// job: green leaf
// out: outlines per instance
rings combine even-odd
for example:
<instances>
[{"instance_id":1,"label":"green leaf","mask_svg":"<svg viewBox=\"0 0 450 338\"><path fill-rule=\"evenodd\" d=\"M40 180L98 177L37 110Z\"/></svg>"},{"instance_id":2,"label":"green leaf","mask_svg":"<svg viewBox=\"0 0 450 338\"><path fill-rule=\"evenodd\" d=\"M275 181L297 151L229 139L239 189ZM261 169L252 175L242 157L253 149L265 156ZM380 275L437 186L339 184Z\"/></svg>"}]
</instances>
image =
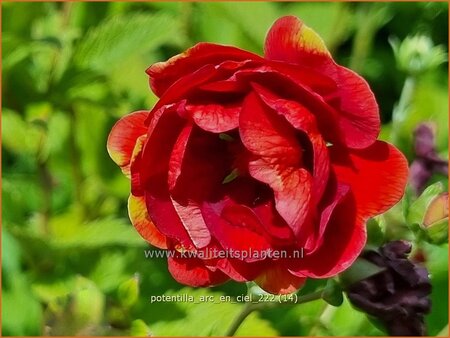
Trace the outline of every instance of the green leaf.
<instances>
[{"instance_id":1,"label":"green leaf","mask_svg":"<svg viewBox=\"0 0 450 338\"><path fill-rule=\"evenodd\" d=\"M131 325L130 331L130 335L133 336L139 336L141 337L146 336L150 336L152 335L150 330L146 323L142 320L138 319L139 320L134 320Z\"/></svg>"},{"instance_id":2,"label":"green leaf","mask_svg":"<svg viewBox=\"0 0 450 338\"><path fill-rule=\"evenodd\" d=\"M442 244L448 241L448 229L449 223L448 218L442 220L432 224L428 227L427 226L426 232L431 242L435 244Z\"/></svg>"},{"instance_id":3,"label":"green leaf","mask_svg":"<svg viewBox=\"0 0 450 338\"><path fill-rule=\"evenodd\" d=\"M37 336L42 335L41 327L43 327L42 320L42 309L40 304L30 289L28 280L21 274L16 274L11 289L7 290L3 290L2 297L2 335L9 336Z\"/></svg>"},{"instance_id":4,"label":"green leaf","mask_svg":"<svg viewBox=\"0 0 450 338\"><path fill-rule=\"evenodd\" d=\"M1 240L2 246L1 251L2 249L2 270L4 274L4 278L7 279L12 277L12 275L20 271L20 249L19 245L12 235L2 226L1 232L2 236Z\"/></svg>"},{"instance_id":5,"label":"green leaf","mask_svg":"<svg viewBox=\"0 0 450 338\"><path fill-rule=\"evenodd\" d=\"M140 54L158 47L163 43L172 42L180 31L176 19L170 15L164 14L129 14L121 16L115 16L106 20L88 32L87 36L80 42L75 51L75 60L80 66L91 67L103 71L107 71L112 67L116 66L128 57L135 54ZM122 67L127 67L123 63Z\"/></svg>"},{"instance_id":6,"label":"green leaf","mask_svg":"<svg viewBox=\"0 0 450 338\"><path fill-rule=\"evenodd\" d=\"M367 229L367 244L376 247L381 246L384 242L384 235L382 230L378 222L373 218L369 219L366 225Z\"/></svg>"},{"instance_id":7,"label":"green leaf","mask_svg":"<svg viewBox=\"0 0 450 338\"><path fill-rule=\"evenodd\" d=\"M222 13L223 17L236 24L240 29L250 40L253 44L252 50L261 53L267 31L273 23L279 16L278 8L273 2L260 2L256 3L252 2L240 2L238 6L233 2L218 2L208 4L208 6L215 7Z\"/></svg>"},{"instance_id":8,"label":"green leaf","mask_svg":"<svg viewBox=\"0 0 450 338\"><path fill-rule=\"evenodd\" d=\"M121 284L118 289L118 297L119 301L125 308L129 308L133 306L138 300L139 292L139 277L140 276L136 275Z\"/></svg>"},{"instance_id":9,"label":"green leaf","mask_svg":"<svg viewBox=\"0 0 450 338\"><path fill-rule=\"evenodd\" d=\"M18 113L8 109L4 109L2 113L2 145L7 149L17 154L25 154L32 155L37 153L40 147L42 141L45 135L41 129L26 122L22 118Z\"/></svg>"},{"instance_id":10,"label":"green leaf","mask_svg":"<svg viewBox=\"0 0 450 338\"><path fill-rule=\"evenodd\" d=\"M384 336L387 334L383 332L371 322L365 313L361 312L354 308L351 305L347 298L345 298L343 303L340 307L332 308L332 313L325 316L325 326L331 328L327 335L332 336L357 336L362 334L370 336Z\"/></svg>"},{"instance_id":11,"label":"green leaf","mask_svg":"<svg viewBox=\"0 0 450 338\"><path fill-rule=\"evenodd\" d=\"M93 282L81 276L77 276L74 285L73 291L65 297L56 300L49 304L46 313L46 322L48 329L50 335L76 335L87 334L94 335L99 332L99 324L102 322L105 308L105 296L101 293Z\"/></svg>"},{"instance_id":12,"label":"green leaf","mask_svg":"<svg viewBox=\"0 0 450 338\"><path fill-rule=\"evenodd\" d=\"M126 256L122 253L103 253L98 262L89 276L91 280L95 282L98 287L104 292L109 292L117 288L126 278L125 273L124 273L127 263Z\"/></svg>"},{"instance_id":13,"label":"green leaf","mask_svg":"<svg viewBox=\"0 0 450 338\"><path fill-rule=\"evenodd\" d=\"M322 294L322 299L323 299L329 304L336 307L341 305L343 301L343 294L342 289L340 285L337 281L333 279L329 279L325 288Z\"/></svg>"},{"instance_id":14,"label":"green leaf","mask_svg":"<svg viewBox=\"0 0 450 338\"><path fill-rule=\"evenodd\" d=\"M76 223L66 223L58 221L52 223L53 231L54 231L51 242L54 247L66 249L71 248L97 248L115 245L144 247L146 245L144 240L138 234L133 227L128 221L114 218L104 218L84 224Z\"/></svg>"},{"instance_id":15,"label":"green leaf","mask_svg":"<svg viewBox=\"0 0 450 338\"><path fill-rule=\"evenodd\" d=\"M212 291L208 289L196 289L184 288L176 292L172 291L167 292L166 295L174 296L179 295L188 295L193 297L194 301L190 302L176 302L177 308L185 314L178 319L165 322L161 321L154 323L149 323L152 333L156 336L222 336L242 309L244 304L221 300L222 293ZM276 336L277 332L271 327L270 323L260 318L259 314L254 312L248 316L236 332L236 336Z\"/></svg>"},{"instance_id":16,"label":"green leaf","mask_svg":"<svg viewBox=\"0 0 450 338\"><path fill-rule=\"evenodd\" d=\"M344 287L349 286L354 283L367 278L380 272L384 270L384 269L374 264L367 260L362 258L358 258L351 266L351 267L340 274L339 277L340 281Z\"/></svg>"},{"instance_id":17,"label":"green leaf","mask_svg":"<svg viewBox=\"0 0 450 338\"><path fill-rule=\"evenodd\" d=\"M448 244L440 245L440 246L424 243L423 248L425 252L426 261L425 264L428 269L432 285L431 296L431 301L432 305L431 312L426 317L426 322L428 331L427 334L431 336L436 335L448 324L448 291Z\"/></svg>"}]
</instances>

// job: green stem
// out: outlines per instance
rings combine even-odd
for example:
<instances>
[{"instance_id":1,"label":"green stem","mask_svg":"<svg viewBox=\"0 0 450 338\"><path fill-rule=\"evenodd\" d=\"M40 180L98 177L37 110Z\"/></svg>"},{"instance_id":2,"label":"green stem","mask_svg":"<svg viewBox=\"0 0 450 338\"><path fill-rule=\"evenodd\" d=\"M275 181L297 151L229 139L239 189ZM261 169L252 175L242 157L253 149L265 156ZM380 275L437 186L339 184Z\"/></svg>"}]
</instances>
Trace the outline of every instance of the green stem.
<instances>
[{"instance_id":1,"label":"green stem","mask_svg":"<svg viewBox=\"0 0 450 338\"><path fill-rule=\"evenodd\" d=\"M356 32L354 36L352 49L352 53L349 67L358 73L362 72L365 63L371 51L377 30L384 24L387 15L386 11L386 7L376 3L371 3L362 7L359 13L359 20Z\"/></svg>"},{"instance_id":2,"label":"green stem","mask_svg":"<svg viewBox=\"0 0 450 338\"><path fill-rule=\"evenodd\" d=\"M322 298L323 289L309 294L298 297L296 302L285 302L281 303L275 302L262 302L256 303L250 302L246 303L242 310L235 319L230 326L224 336L233 336L236 332L245 319L253 312L259 310L265 309L272 308L278 305L296 305L305 303L320 299Z\"/></svg>"},{"instance_id":3,"label":"green stem","mask_svg":"<svg viewBox=\"0 0 450 338\"><path fill-rule=\"evenodd\" d=\"M406 79L402 89L398 104L393 110L392 121L391 141L395 143L398 141L398 133L401 125L404 121L411 105L416 86L417 81L415 76L410 75Z\"/></svg>"},{"instance_id":4,"label":"green stem","mask_svg":"<svg viewBox=\"0 0 450 338\"><path fill-rule=\"evenodd\" d=\"M182 30L184 33L186 38L186 42L189 46L193 44L192 31L192 20L193 8L194 4L191 2L182 2L181 5L181 22Z\"/></svg>"}]
</instances>

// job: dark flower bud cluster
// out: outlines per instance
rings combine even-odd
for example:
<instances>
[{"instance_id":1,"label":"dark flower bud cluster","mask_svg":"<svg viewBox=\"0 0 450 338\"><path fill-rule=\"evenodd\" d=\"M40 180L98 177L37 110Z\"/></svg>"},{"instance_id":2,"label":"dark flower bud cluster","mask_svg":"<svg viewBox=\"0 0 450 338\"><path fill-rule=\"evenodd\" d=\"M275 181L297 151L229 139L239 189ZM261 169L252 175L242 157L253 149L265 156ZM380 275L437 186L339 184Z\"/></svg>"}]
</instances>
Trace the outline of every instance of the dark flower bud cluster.
<instances>
[{"instance_id":1,"label":"dark flower bud cluster","mask_svg":"<svg viewBox=\"0 0 450 338\"><path fill-rule=\"evenodd\" d=\"M411 243L400 240L387 243L376 251L368 251L363 254L363 258L384 269L378 273L351 285L347 291L350 302L356 307L382 322L390 335L399 336L419 336L426 335L426 328L424 322L424 316L431 310L431 302L429 297L431 290L431 285L426 268L408 259L407 255L411 252Z\"/></svg>"}]
</instances>

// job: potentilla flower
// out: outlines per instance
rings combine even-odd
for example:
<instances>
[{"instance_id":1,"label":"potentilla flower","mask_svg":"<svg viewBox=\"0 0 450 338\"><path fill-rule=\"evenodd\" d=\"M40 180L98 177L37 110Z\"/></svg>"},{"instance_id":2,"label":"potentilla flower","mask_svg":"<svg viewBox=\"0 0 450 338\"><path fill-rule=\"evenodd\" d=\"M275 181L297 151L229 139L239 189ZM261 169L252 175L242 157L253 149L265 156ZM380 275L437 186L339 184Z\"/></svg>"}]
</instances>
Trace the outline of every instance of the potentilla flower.
<instances>
[{"instance_id":1,"label":"potentilla flower","mask_svg":"<svg viewBox=\"0 0 450 338\"><path fill-rule=\"evenodd\" d=\"M427 269L418 263L411 262L407 257L411 250L411 244L406 241L394 241L386 244L377 251L368 251L361 256L385 270L374 275L355 283L349 287L347 292L350 302L355 306L368 314L377 318L385 325L389 334L397 336L418 336L426 334L424 316L431 310L431 303L430 299L431 287Z\"/></svg>"},{"instance_id":2,"label":"potentilla flower","mask_svg":"<svg viewBox=\"0 0 450 338\"><path fill-rule=\"evenodd\" d=\"M278 19L267 34L264 57L234 47L207 43L200 43L165 62L156 63L147 69L151 89L160 99L151 110L134 112L121 119L113 128L108 140L108 150L112 158L131 179L131 193L129 203L130 218L139 233L151 244L162 249L194 253L187 258L180 254L168 258L169 271L178 282L193 286L210 286L232 279L236 281L254 281L270 293L288 293L297 290L307 278L324 278L336 275L351 265L360 253L366 241L365 223L368 218L383 212L398 202L404 192L407 176L407 164L403 155L393 146L377 139L380 129L380 119L377 103L366 81L349 69L336 64L319 36L295 17L289 16ZM286 252L283 257L245 256L221 258L194 254L215 248L219 251L245 252L251 250ZM302 251L301 259L291 253Z\"/></svg>"}]
</instances>

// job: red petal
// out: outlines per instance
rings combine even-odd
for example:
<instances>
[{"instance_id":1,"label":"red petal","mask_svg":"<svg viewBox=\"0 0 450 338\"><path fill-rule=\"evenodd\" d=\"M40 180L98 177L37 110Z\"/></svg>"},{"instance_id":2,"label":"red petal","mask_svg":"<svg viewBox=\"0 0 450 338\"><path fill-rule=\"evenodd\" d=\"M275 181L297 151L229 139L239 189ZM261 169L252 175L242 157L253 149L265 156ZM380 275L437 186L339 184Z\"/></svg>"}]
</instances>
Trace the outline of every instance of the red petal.
<instances>
[{"instance_id":1,"label":"red petal","mask_svg":"<svg viewBox=\"0 0 450 338\"><path fill-rule=\"evenodd\" d=\"M323 236L324 241L318 250L311 254L307 253L302 259L294 260L289 260L289 271L301 277L323 278L332 277L346 269L354 262L361 252L366 242L366 233L365 222L361 218L357 217L354 197L350 192L346 197L342 199L334 209Z\"/></svg>"},{"instance_id":2,"label":"red petal","mask_svg":"<svg viewBox=\"0 0 450 338\"><path fill-rule=\"evenodd\" d=\"M197 203L192 201L189 201L184 204L180 204L177 200L172 199L173 205L183 225L190 237L192 241L197 248L201 248L205 247L210 243L211 239L210 233L201 213L201 211Z\"/></svg>"},{"instance_id":3,"label":"red petal","mask_svg":"<svg viewBox=\"0 0 450 338\"><path fill-rule=\"evenodd\" d=\"M248 176L239 176L233 181L224 185L224 200L228 199L239 205L243 205L251 209L258 219L262 227L260 232L264 234L269 242L274 245L288 245L293 243L294 239L292 231L284 220L276 210L273 199L273 191L266 185Z\"/></svg>"},{"instance_id":4,"label":"red petal","mask_svg":"<svg viewBox=\"0 0 450 338\"><path fill-rule=\"evenodd\" d=\"M272 247L269 242L261 232L261 224L250 208L241 205L230 203L221 210L214 210L219 207L206 203L202 207L202 213L210 231L225 250L233 250L235 254L240 256L233 256L233 258L239 259L248 262L253 262L264 259L263 254Z\"/></svg>"},{"instance_id":5,"label":"red petal","mask_svg":"<svg viewBox=\"0 0 450 338\"><path fill-rule=\"evenodd\" d=\"M368 218L382 213L386 211L399 201L403 195L408 177L408 168L407 161L404 156L398 149L391 145L382 141L378 141L366 149L346 151L335 147L330 147L330 152L332 160L332 165L336 174L338 182L342 182L349 185L355 197L359 216L364 220Z\"/></svg>"},{"instance_id":6,"label":"red petal","mask_svg":"<svg viewBox=\"0 0 450 338\"><path fill-rule=\"evenodd\" d=\"M113 127L109 135L107 143L107 149L110 156L116 164L120 166L125 175L130 176L130 163L134 147L135 147L137 139L142 135L146 134L148 127L144 124L149 114L147 111L138 111L127 115L120 119Z\"/></svg>"},{"instance_id":7,"label":"red petal","mask_svg":"<svg viewBox=\"0 0 450 338\"><path fill-rule=\"evenodd\" d=\"M139 174L140 184L145 191L145 198L148 212L150 217L159 231L168 237L177 241L184 247L189 249L193 248L193 244L175 210L170 197L167 183L168 179L169 165L169 161L171 153L179 134L187 122L177 114L175 106L163 107L156 111L150 122L146 145L144 147L139 165Z\"/></svg>"},{"instance_id":8,"label":"red petal","mask_svg":"<svg viewBox=\"0 0 450 338\"><path fill-rule=\"evenodd\" d=\"M240 128L239 130L242 142L249 151L261 157L278 159L287 165L298 165L301 163L302 151L296 139L295 131L287 121L278 116L266 106L256 94L252 92L245 99L241 113L239 122Z\"/></svg>"},{"instance_id":9,"label":"red petal","mask_svg":"<svg viewBox=\"0 0 450 338\"><path fill-rule=\"evenodd\" d=\"M254 89L265 103L277 113L285 117L293 127L305 133L312 145L313 151L313 171L314 181L312 191L315 197L316 203L320 199L326 186L329 172L329 158L326 143L323 139L317 127L315 117L303 106L296 102L282 99L277 97L260 85L253 84Z\"/></svg>"},{"instance_id":10,"label":"red petal","mask_svg":"<svg viewBox=\"0 0 450 338\"><path fill-rule=\"evenodd\" d=\"M324 239L324 235L328 225L333 212L337 205L342 201L349 191L349 186L342 183L338 184L335 182L328 185L328 189L332 191L325 192L325 199L320 203L319 210L321 210L319 219L318 220L318 227L316 232L309 238L312 243L307 243L305 247L307 246L311 248L310 253L311 254L320 247L323 243Z\"/></svg>"},{"instance_id":11,"label":"red petal","mask_svg":"<svg viewBox=\"0 0 450 338\"><path fill-rule=\"evenodd\" d=\"M140 179L143 186L151 188L155 180L159 185L162 179L167 183L167 175L169 168L169 161L171 153L179 134L187 122L178 115L174 107L163 107L156 111L152 117L149 124L147 141L142 154L140 175Z\"/></svg>"},{"instance_id":12,"label":"red petal","mask_svg":"<svg viewBox=\"0 0 450 338\"><path fill-rule=\"evenodd\" d=\"M186 75L196 71L205 65L217 65L222 62L227 61L259 60L260 57L252 53L233 47L207 43L200 43L181 54L175 56L165 62L160 62L153 65L146 71L150 78L150 86L157 96L161 97L168 88L175 82Z\"/></svg>"},{"instance_id":13,"label":"red petal","mask_svg":"<svg viewBox=\"0 0 450 338\"><path fill-rule=\"evenodd\" d=\"M169 185L172 195L177 199L184 200L189 199L197 201L202 201L209 197L216 194L216 190L221 188L223 180L227 173L228 167L228 158L224 155L226 152L227 142L221 140L217 134L208 133L195 126L191 132L186 128L181 133L173 150L169 167Z\"/></svg>"},{"instance_id":14,"label":"red petal","mask_svg":"<svg viewBox=\"0 0 450 338\"><path fill-rule=\"evenodd\" d=\"M143 196L144 192L143 188L141 184L140 175L140 168L142 156L142 151L144 146L147 139L147 134L141 136L137 139L136 143L130 163L131 183L131 193L135 196Z\"/></svg>"},{"instance_id":15,"label":"red petal","mask_svg":"<svg viewBox=\"0 0 450 338\"><path fill-rule=\"evenodd\" d=\"M310 89L301 82L296 81L289 73L282 73L271 67L266 66L251 70L241 70L236 73L236 78L242 82L251 81L254 88L256 82L264 87L269 89L279 97L286 98L292 101L299 102L307 108L315 116L320 132L325 140L334 144L343 143L342 131L338 128L339 114L335 109L325 102L321 96Z\"/></svg>"},{"instance_id":16,"label":"red petal","mask_svg":"<svg viewBox=\"0 0 450 338\"><path fill-rule=\"evenodd\" d=\"M191 250L195 249L194 245L189 235L183 225L177 213L167 190L160 186L157 194L146 191L145 198L147 208L150 219L152 220L159 231L169 238L175 240L182 247L187 250Z\"/></svg>"},{"instance_id":17,"label":"red petal","mask_svg":"<svg viewBox=\"0 0 450 338\"><path fill-rule=\"evenodd\" d=\"M192 117L195 123L202 129L215 133L222 133L237 128L239 124L239 113L242 107L238 106L226 106L219 104L190 104L186 105L186 109Z\"/></svg>"},{"instance_id":18,"label":"red petal","mask_svg":"<svg viewBox=\"0 0 450 338\"><path fill-rule=\"evenodd\" d=\"M200 259L190 258L178 258L168 257L168 267L169 271L176 281L182 284L197 287L211 286L221 284L230 278L219 270L213 271L209 270Z\"/></svg>"},{"instance_id":19,"label":"red petal","mask_svg":"<svg viewBox=\"0 0 450 338\"><path fill-rule=\"evenodd\" d=\"M364 148L375 142L380 130L380 121L377 102L366 81L361 77L347 68L337 65L333 60L319 36L296 17L288 16L280 19L273 25L267 36L265 48L265 55L267 59L299 64L303 67L309 67L320 72L335 81L338 90L329 97L324 97L328 103L340 112L340 119L338 123L348 147L360 149Z\"/></svg>"},{"instance_id":20,"label":"red petal","mask_svg":"<svg viewBox=\"0 0 450 338\"><path fill-rule=\"evenodd\" d=\"M310 207L311 191L311 176L306 169L302 169L286 168L282 166L264 161L263 158L249 162L249 172L251 176L258 180L267 184L273 189L274 193L276 208L279 213L291 228L295 235L299 236L303 225L306 219Z\"/></svg>"},{"instance_id":21,"label":"red petal","mask_svg":"<svg viewBox=\"0 0 450 338\"><path fill-rule=\"evenodd\" d=\"M257 276L261 274L262 269L264 269L268 262L264 261L252 262L252 263L230 258L219 259L216 265L218 269L227 275L232 279L239 282L243 282L250 281L254 280Z\"/></svg>"},{"instance_id":22,"label":"red petal","mask_svg":"<svg viewBox=\"0 0 450 338\"><path fill-rule=\"evenodd\" d=\"M171 194L170 198L183 226L186 230L195 246L198 248L202 248L208 245L211 239L211 236L201 214L199 203L221 186L221 182L223 178L223 143L217 135L207 134L195 126L195 130L190 122L182 130L177 139L171 155L169 164L168 185Z\"/></svg>"},{"instance_id":23,"label":"red petal","mask_svg":"<svg viewBox=\"0 0 450 338\"><path fill-rule=\"evenodd\" d=\"M192 123L187 123L184 127L179 134L172 151L169 162L168 180L168 184L169 190L173 190L181 173L183 159L186 152L187 145L192 132L193 127Z\"/></svg>"},{"instance_id":24,"label":"red petal","mask_svg":"<svg viewBox=\"0 0 450 338\"><path fill-rule=\"evenodd\" d=\"M252 92L246 99L240 117L240 133L242 141L248 150L261 157L249 162L249 172L252 177L269 185L274 191L277 210L297 236L299 234L301 226L305 220L308 212L311 193L311 176L306 170L300 167L302 151L295 136L294 130L285 119L279 116L262 103L260 98Z\"/></svg>"},{"instance_id":25,"label":"red petal","mask_svg":"<svg viewBox=\"0 0 450 338\"><path fill-rule=\"evenodd\" d=\"M284 267L274 263L274 265L266 270L259 276L255 279L255 283L257 283L261 288L270 293L275 294L287 294L292 293L298 290L305 282L307 278L300 277L293 275Z\"/></svg>"},{"instance_id":26,"label":"red petal","mask_svg":"<svg viewBox=\"0 0 450 338\"><path fill-rule=\"evenodd\" d=\"M158 230L150 219L146 208L145 201L144 197L138 197L130 195L128 202L128 210L130 219L136 229L141 236L152 245L157 247L161 249L167 249L166 237Z\"/></svg>"},{"instance_id":27,"label":"red petal","mask_svg":"<svg viewBox=\"0 0 450 338\"><path fill-rule=\"evenodd\" d=\"M338 85L339 90L335 95L336 102L328 102L342 114L339 125L346 143L349 147L357 149L364 148L374 143L378 136L380 131L380 119L378 107L375 97L366 81L361 77L349 69L339 66L335 66L338 68L329 75L335 80Z\"/></svg>"},{"instance_id":28,"label":"red petal","mask_svg":"<svg viewBox=\"0 0 450 338\"><path fill-rule=\"evenodd\" d=\"M305 25L297 18L293 16L286 16L277 20L272 26L266 37L264 52L267 59L285 61L294 63L298 63L299 59L299 54L310 54L331 57L322 39L311 29Z\"/></svg>"}]
</instances>

